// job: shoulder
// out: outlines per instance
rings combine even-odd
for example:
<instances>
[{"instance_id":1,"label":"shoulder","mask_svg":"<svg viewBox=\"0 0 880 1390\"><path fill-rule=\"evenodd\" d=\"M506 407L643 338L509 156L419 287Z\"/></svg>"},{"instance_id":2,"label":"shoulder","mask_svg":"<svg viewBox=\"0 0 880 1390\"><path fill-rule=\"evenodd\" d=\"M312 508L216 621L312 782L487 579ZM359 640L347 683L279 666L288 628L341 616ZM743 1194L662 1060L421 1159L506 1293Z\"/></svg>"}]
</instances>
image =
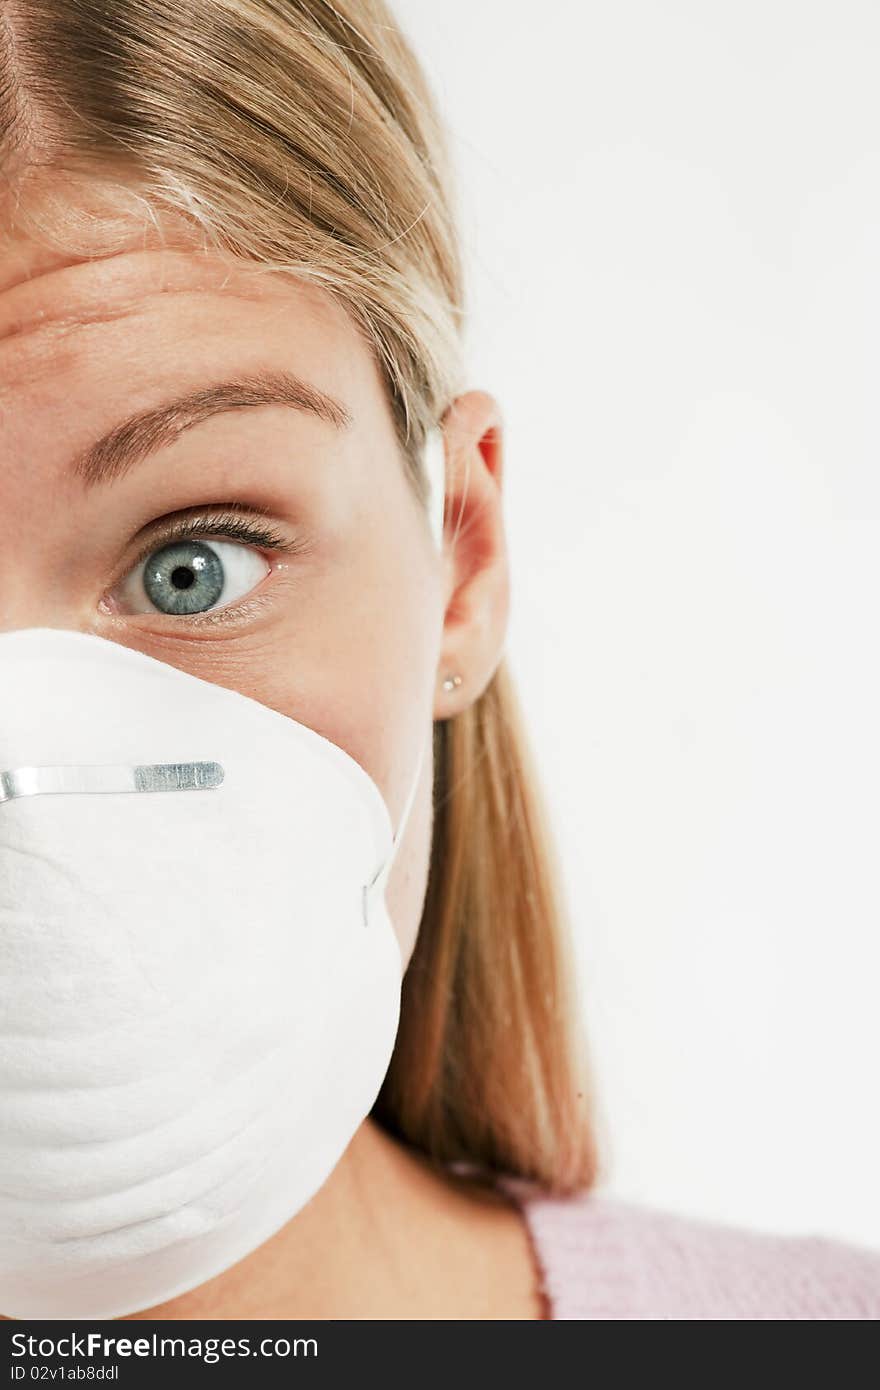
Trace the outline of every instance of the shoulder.
<instances>
[{"instance_id":1,"label":"shoulder","mask_svg":"<svg viewBox=\"0 0 880 1390\"><path fill-rule=\"evenodd\" d=\"M563 1198L533 1193L518 1180L506 1178L502 1184L521 1206L553 1315L556 1319L728 1320L880 1319L880 1251L817 1235L784 1235L762 1232L678 1214L590 1191Z\"/></svg>"}]
</instances>

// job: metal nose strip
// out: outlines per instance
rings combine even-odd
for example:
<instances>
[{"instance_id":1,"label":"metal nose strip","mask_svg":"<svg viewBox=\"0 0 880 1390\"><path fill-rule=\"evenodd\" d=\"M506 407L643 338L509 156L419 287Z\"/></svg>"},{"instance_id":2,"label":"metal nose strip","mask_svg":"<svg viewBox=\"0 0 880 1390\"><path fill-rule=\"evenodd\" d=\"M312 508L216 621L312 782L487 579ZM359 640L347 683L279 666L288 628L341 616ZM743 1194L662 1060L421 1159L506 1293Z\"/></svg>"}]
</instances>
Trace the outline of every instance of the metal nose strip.
<instances>
[{"instance_id":1,"label":"metal nose strip","mask_svg":"<svg viewBox=\"0 0 880 1390\"><path fill-rule=\"evenodd\" d=\"M149 765L80 765L28 766L0 771L0 803L21 797L48 794L83 794L127 792L161 792L218 788L225 777L221 763L211 761L177 763L160 763Z\"/></svg>"}]
</instances>

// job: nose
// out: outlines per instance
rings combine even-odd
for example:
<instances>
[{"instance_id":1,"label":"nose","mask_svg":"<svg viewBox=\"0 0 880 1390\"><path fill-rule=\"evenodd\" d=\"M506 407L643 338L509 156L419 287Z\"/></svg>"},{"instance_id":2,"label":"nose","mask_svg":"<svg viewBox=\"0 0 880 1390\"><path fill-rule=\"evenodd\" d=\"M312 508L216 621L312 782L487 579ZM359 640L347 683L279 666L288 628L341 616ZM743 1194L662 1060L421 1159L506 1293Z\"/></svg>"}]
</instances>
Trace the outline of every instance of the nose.
<instances>
[{"instance_id":1,"label":"nose","mask_svg":"<svg viewBox=\"0 0 880 1390\"><path fill-rule=\"evenodd\" d=\"M56 628L87 632L95 630L100 617L94 599L76 591L68 569L50 555L43 555L36 547L28 546L13 529L12 539L0 546L0 633L31 628Z\"/></svg>"},{"instance_id":2,"label":"nose","mask_svg":"<svg viewBox=\"0 0 880 1390\"><path fill-rule=\"evenodd\" d=\"M0 631L15 631L23 628L53 626L62 627L77 626L78 618L72 607L70 593L65 595L57 565L25 527L19 527L16 516L5 513L4 541L0 548ZM0 488L0 508L3 501Z\"/></svg>"},{"instance_id":3,"label":"nose","mask_svg":"<svg viewBox=\"0 0 880 1390\"><path fill-rule=\"evenodd\" d=\"M46 628L86 632L97 632L95 624L83 620L81 616L55 605L31 602L23 604L8 601L0 594L0 633L7 633L36 628Z\"/></svg>"},{"instance_id":4,"label":"nose","mask_svg":"<svg viewBox=\"0 0 880 1390\"><path fill-rule=\"evenodd\" d=\"M15 631L26 628L45 627L88 630L100 619L98 586L100 567L91 561L91 536L94 526L63 487L54 480L36 477L29 481L21 458L8 462L0 428L0 516L4 522L0 550L0 631Z\"/></svg>"}]
</instances>

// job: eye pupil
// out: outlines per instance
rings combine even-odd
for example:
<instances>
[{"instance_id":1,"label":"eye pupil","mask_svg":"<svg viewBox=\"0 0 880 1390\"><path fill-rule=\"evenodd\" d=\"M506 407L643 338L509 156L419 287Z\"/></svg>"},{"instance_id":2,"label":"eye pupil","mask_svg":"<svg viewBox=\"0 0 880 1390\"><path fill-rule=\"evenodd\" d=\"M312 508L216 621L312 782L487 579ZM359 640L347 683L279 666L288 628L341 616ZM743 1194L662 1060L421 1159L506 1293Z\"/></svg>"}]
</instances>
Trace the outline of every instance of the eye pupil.
<instances>
[{"instance_id":1,"label":"eye pupil","mask_svg":"<svg viewBox=\"0 0 880 1390\"><path fill-rule=\"evenodd\" d=\"M173 571L171 575L171 581L177 589L186 589L190 587L194 581L194 575L192 569L182 566L178 566Z\"/></svg>"}]
</instances>

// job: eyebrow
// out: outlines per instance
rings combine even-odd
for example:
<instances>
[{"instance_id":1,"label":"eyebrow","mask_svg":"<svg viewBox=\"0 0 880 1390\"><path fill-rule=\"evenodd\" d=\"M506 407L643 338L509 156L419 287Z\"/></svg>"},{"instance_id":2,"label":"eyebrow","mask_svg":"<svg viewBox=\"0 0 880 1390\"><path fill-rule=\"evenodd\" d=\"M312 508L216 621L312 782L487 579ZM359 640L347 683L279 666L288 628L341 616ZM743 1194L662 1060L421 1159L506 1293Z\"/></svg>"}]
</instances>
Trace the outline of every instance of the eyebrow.
<instances>
[{"instance_id":1,"label":"eyebrow","mask_svg":"<svg viewBox=\"0 0 880 1390\"><path fill-rule=\"evenodd\" d=\"M73 460L73 475L81 479L87 489L117 481L157 450L174 441L188 429L222 412L270 404L286 405L312 414L339 429L349 428L353 419L343 404L287 371L256 372L199 388L133 415L117 426Z\"/></svg>"}]
</instances>

